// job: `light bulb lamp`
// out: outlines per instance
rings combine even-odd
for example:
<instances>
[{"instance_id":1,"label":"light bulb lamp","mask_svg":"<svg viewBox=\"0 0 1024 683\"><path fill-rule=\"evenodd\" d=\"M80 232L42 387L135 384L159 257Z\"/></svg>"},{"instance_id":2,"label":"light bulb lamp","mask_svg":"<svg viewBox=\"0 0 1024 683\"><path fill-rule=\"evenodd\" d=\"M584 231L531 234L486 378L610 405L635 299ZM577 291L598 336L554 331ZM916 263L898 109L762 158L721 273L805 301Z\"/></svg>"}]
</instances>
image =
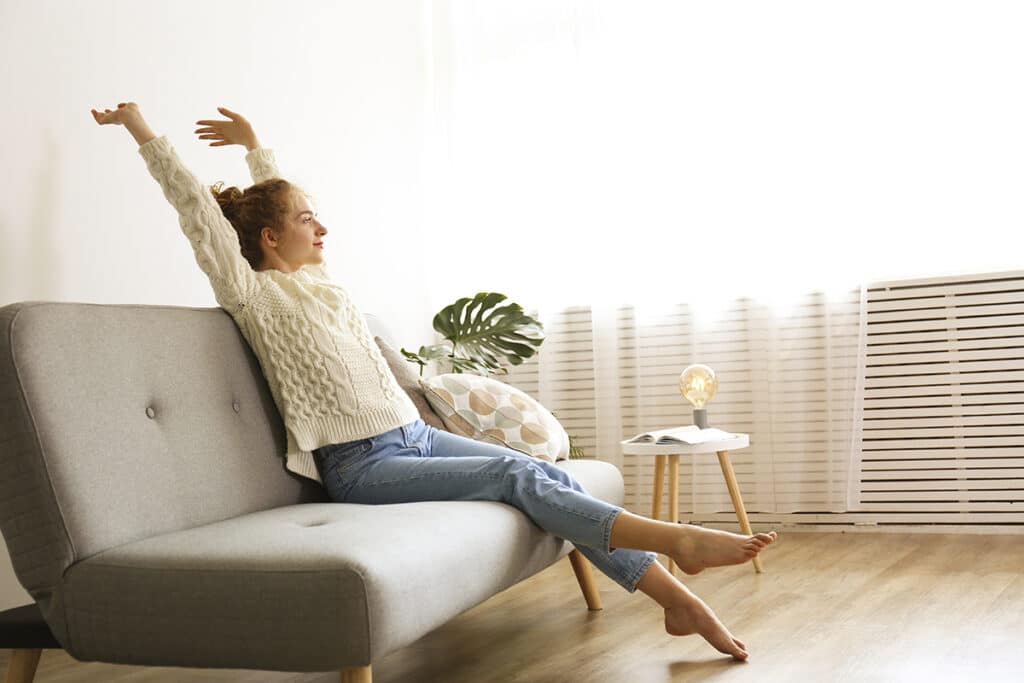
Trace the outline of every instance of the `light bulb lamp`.
<instances>
[{"instance_id":1,"label":"light bulb lamp","mask_svg":"<svg viewBox=\"0 0 1024 683\"><path fill-rule=\"evenodd\" d=\"M706 406L716 393L718 386L718 380L714 370L705 365L699 364L689 365L679 376L679 387L682 396L694 406L693 415L694 424L701 429L707 428L707 419Z\"/></svg>"}]
</instances>

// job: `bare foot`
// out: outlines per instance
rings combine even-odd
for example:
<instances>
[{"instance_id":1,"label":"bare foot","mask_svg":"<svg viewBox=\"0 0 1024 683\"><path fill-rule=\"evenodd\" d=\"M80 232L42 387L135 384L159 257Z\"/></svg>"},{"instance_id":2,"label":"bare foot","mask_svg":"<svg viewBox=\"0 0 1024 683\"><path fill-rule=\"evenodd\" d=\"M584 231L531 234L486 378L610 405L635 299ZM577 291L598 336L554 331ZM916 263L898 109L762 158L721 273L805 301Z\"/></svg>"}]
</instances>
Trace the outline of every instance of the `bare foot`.
<instances>
[{"instance_id":1,"label":"bare foot","mask_svg":"<svg viewBox=\"0 0 1024 683\"><path fill-rule=\"evenodd\" d=\"M665 608L665 629L671 635L683 636L697 633L706 639L714 648L739 660L746 660L749 656L743 643L734 637L718 619L711 609L700 599L690 593L689 599L682 601L671 607Z\"/></svg>"},{"instance_id":2,"label":"bare foot","mask_svg":"<svg viewBox=\"0 0 1024 683\"><path fill-rule=\"evenodd\" d=\"M777 535L775 531L747 536L713 529L707 529L682 523L675 550L671 555L676 564L687 574L696 574L706 568L738 564L754 559L766 546L775 542Z\"/></svg>"}]
</instances>

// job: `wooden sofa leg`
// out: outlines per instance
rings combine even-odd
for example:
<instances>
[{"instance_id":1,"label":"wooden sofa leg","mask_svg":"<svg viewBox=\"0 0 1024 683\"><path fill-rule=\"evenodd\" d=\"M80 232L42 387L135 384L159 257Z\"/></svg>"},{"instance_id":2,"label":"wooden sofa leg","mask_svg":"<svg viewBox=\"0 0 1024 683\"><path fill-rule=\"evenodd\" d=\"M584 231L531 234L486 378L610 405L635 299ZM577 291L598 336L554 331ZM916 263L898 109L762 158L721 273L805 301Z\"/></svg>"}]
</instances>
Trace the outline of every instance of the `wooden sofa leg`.
<instances>
[{"instance_id":1,"label":"wooden sofa leg","mask_svg":"<svg viewBox=\"0 0 1024 683\"><path fill-rule=\"evenodd\" d=\"M12 650L6 674L5 683L32 683L34 678L41 655L42 649L15 649Z\"/></svg>"},{"instance_id":2,"label":"wooden sofa leg","mask_svg":"<svg viewBox=\"0 0 1024 683\"><path fill-rule=\"evenodd\" d=\"M346 669L341 672L341 683L372 683L372 673L371 666L357 667Z\"/></svg>"},{"instance_id":3,"label":"wooden sofa leg","mask_svg":"<svg viewBox=\"0 0 1024 683\"><path fill-rule=\"evenodd\" d=\"M569 557L572 567L582 591L589 610L603 610L600 596L593 575L591 565L587 559L576 549L570 552Z\"/></svg>"}]
</instances>

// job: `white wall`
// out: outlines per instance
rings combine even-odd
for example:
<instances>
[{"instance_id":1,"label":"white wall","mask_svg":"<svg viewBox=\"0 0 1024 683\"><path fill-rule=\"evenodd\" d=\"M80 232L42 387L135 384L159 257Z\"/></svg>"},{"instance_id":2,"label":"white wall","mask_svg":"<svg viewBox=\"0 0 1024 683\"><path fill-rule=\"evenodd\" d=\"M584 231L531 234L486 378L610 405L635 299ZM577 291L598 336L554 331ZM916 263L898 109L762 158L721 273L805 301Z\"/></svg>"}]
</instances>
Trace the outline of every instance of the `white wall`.
<instances>
[{"instance_id":1,"label":"white wall","mask_svg":"<svg viewBox=\"0 0 1024 683\"><path fill-rule=\"evenodd\" d=\"M167 135L187 165L203 181L250 185L242 147L209 148L192 134L196 119L220 117L215 108L220 104L248 115L264 145L274 149L284 174L312 193L328 233L325 252L331 276L347 289L361 310L383 316L400 344L413 348L432 341L431 311L419 281L424 272L416 243L422 239L424 107L428 84L422 8L418 0L269 2L248 0L151 2L115 0L100 3L47 0L0 0L0 83L2 87L0 160L9 171L0 193L0 305L26 300L153 304L212 307L217 304L170 207L137 152L137 145L124 128L97 125L88 110L115 107L119 101L136 100L156 133ZM32 602L15 579L5 552L0 554L0 609Z\"/></svg>"}]
</instances>

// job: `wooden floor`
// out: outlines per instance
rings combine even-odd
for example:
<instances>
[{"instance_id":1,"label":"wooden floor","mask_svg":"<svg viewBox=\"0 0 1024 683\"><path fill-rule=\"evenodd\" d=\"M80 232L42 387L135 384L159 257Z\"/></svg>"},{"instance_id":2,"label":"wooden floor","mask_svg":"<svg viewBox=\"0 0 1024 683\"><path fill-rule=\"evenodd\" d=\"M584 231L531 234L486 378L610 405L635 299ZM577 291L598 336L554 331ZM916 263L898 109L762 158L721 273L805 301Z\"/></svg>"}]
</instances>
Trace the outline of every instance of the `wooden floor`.
<instances>
[{"instance_id":1,"label":"wooden floor","mask_svg":"<svg viewBox=\"0 0 1024 683\"><path fill-rule=\"evenodd\" d=\"M739 663L717 653L698 636L675 638L664 633L661 609L640 593L630 595L602 575L597 577L606 609L588 613L567 559L473 609L415 643L374 664L374 683L448 683L525 682L548 683L651 683L667 681L1003 681L1024 681L1024 537L1017 535L981 535L786 533L763 556L766 573L756 576L749 565L711 570L683 581L702 597L752 653L748 663ZM61 651L44 651L36 680L40 683L167 683L185 681L338 683L339 674L140 667L77 662Z\"/></svg>"}]
</instances>

